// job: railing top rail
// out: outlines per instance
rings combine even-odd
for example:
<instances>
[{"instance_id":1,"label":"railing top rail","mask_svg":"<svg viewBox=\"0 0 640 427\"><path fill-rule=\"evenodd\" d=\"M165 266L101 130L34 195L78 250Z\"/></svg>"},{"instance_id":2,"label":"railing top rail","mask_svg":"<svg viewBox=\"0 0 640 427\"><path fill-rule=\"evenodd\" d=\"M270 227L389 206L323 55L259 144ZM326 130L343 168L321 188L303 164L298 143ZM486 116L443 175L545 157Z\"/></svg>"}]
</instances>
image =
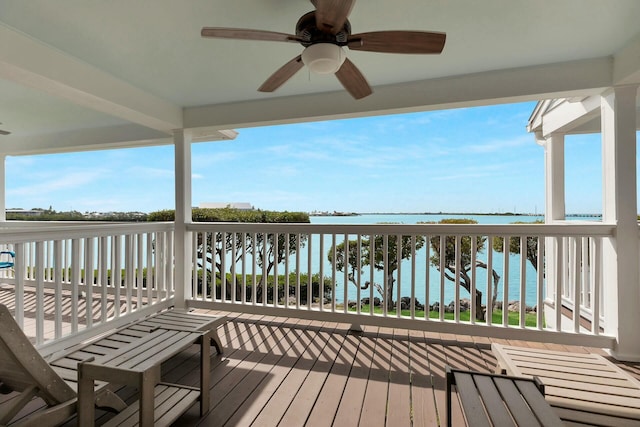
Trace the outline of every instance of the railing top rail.
<instances>
[{"instance_id":1,"label":"railing top rail","mask_svg":"<svg viewBox=\"0 0 640 427\"><path fill-rule=\"evenodd\" d=\"M161 231L170 231L174 230L174 222L153 222L151 223L128 223L94 224L82 226L76 225L67 226L56 223L51 226L45 226L40 223L35 227L23 226L25 227L14 227L2 228L0 225L0 241L4 243L17 243L39 241L93 237L107 236L112 235L125 235L152 232Z\"/></svg>"},{"instance_id":2,"label":"railing top rail","mask_svg":"<svg viewBox=\"0 0 640 427\"><path fill-rule=\"evenodd\" d=\"M355 234L368 235L375 234L432 235L468 236L472 235L487 236L527 236L554 237L575 236L608 237L613 236L615 225L598 223L591 224L445 224L343 224L259 223L193 223L186 226L189 231L208 231L262 233L339 234Z\"/></svg>"}]
</instances>

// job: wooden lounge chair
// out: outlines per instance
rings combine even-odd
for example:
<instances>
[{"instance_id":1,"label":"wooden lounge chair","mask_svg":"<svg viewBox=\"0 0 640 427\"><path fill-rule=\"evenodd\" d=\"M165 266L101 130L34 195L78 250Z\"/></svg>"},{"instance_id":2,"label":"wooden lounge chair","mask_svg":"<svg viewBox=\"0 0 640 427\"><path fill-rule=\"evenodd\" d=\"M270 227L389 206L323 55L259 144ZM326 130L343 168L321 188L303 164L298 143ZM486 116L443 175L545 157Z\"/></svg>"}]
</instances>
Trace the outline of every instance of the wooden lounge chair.
<instances>
[{"instance_id":1,"label":"wooden lounge chair","mask_svg":"<svg viewBox=\"0 0 640 427\"><path fill-rule=\"evenodd\" d=\"M567 423L581 423L611 426L640 426L640 382L615 364L598 354L586 353L575 353L534 348L501 345L494 343L491 348L498 361L498 367L508 374L529 377L536 376L545 384L546 398L557 414Z\"/></svg>"},{"instance_id":2,"label":"wooden lounge chair","mask_svg":"<svg viewBox=\"0 0 640 427\"><path fill-rule=\"evenodd\" d=\"M6 306L0 304L0 392L6 393L16 391L18 395L3 404L0 408L0 425L7 425L16 415L20 410L36 396L41 397L48 408L35 413L24 419L16 421L15 425L24 426L48 426L60 424L76 412L77 402L77 396L75 384L68 384L59 375L41 356L25 335ZM96 388L96 397L95 402L97 406L109 408L119 412L125 408L126 404L108 389L106 383L97 383Z\"/></svg>"},{"instance_id":3,"label":"wooden lounge chair","mask_svg":"<svg viewBox=\"0 0 640 427\"><path fill-rule=\"evenodd\" d=\"M447 426L452 426L452 398L453 386L457 389L460 403L468 426L477 427L535 426L540 427L558 427L563 426L561 420L544 398L545 388L538 378L527 378L454 369L446 366L447 390Z\"/></svg>"}]
</instances>

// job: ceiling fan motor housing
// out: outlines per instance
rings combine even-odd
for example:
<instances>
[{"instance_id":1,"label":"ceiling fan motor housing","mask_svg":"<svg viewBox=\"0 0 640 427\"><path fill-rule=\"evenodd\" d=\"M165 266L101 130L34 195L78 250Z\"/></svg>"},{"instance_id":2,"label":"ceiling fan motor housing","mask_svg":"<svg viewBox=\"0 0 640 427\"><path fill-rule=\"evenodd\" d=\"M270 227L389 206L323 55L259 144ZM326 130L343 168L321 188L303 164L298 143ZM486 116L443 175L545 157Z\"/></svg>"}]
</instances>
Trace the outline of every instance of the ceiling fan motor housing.
<instances>
[{"instance_id":1,"label":"ceiling fan motor housing","mask_svg":"<svg viewBox=\"0 0 640 427\"><path fill-rule=\"evenodd\" d=\"M346 47L348 38L351 33L351 25L347 19L342 29L334 35L328 32L323 31L316 26L316 12L312 11L307 13L301 17L296 25L296 35L301 39L300 43L305 47L306 47L319 43L328 43Z\"/></svg>"}]
</instances>

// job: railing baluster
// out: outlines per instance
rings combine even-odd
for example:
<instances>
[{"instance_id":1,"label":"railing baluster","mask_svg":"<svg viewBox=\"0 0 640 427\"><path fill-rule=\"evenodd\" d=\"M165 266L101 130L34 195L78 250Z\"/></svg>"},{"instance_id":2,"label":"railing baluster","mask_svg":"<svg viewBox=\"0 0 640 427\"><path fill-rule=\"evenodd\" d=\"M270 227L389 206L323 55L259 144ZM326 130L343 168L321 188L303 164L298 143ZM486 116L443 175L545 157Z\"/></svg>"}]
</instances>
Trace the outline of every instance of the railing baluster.
<instances>
[{"instance_id":1,"label":"railing baluster","mask_svg":"<svg viewBox=\"0 0 640 427\"><path fill-rule=\"evenodd\" d=\"M279 301L279 285L278 281L279 261L278 257L279 249L279 233L273 233L273 241L272 245L274 273L273 278L273 306L277 308ZM299 268L299 246L298 244L296 254L297 264ZM300 278L300 272L298 267L297 269L297 281L299 284ZM299 241L299 235L297 235L296 240Z\"/></svg>"},{"instance_id":2,"label":"railing baluster","mask_svg":"<svg viewBox=\"0 0 640 427\"><path fill-rule=\"evenodd\" d=\"M425 311L424 316L426 320L430 320L430 264L430 245L431 241L429 235L424 236L425 240L426 255L425 258L425 298L424 303Z\"/></svg>"},{"instance_id":3,"label":"railing baluster","mask_svg":"<svg viewBox=\"0 0 640 427\"><path fill-rule=\"evenodd\" d=\"M601 249L602 245L602 238L592 238L592 244L593 246L591 259L592 265L591 292L593 301L592 304L592 326L591 331L593 335L600 335L601 300L602 282L601 270L602 260L602 253Z\"/></svg>"},{"instance_id":4,"label":"railing baluster","mask_svg":"<svg viewBox=\"0 0 640 427\"><path fill-rule=\"evenodd\" d=\"M439 248L439 264L440 282L439 305L439 320L442 321L444 320L445 288L445 273L446 243L446 235L440 235Z\"/></svg>"},{"instance_id":5,"label":"railing baluster","mask_svg":"<svg viewBox=\"0 0 640 427\"><path fill-rule=\"evenodd\" d=\"M343 292L343 310L346 314L348 310L348 290L349 282L348 278L349 264L350 255L349 250L350 252L349 243L349 237L346 233L343 237L344 238L343 242L344 246L344 264L343 271L344 269Z\"/></svg>"},{"instance_id":6,"label":"railing baluster","mask_svg":"<svg viewBox=\"0 0 640 427\"><path fill-rule=\"evenodd\" d=\"M586 259L581 259L582 251L581 244L581 240L576 238L571 238L575 243L574 255L573 257L574 271L572 284L573 290L573 320L574 332L580 332L581 305L581 291L582 285L581 281L580 264L586 262ZM585 266L581 267L585 269Z\"/></svg>"},{"instance_id":7,"label":"railing baluster","mask_svg":"<svg viewBox=\"0 0 640 427\"><path fill-rule=\"evenodd\" d=\"M389 286L389 235L385 233L383 236L383 294L384 298L383 305L383 314L385 318L389 315L388 311L392 297L390 293Z\"/></svg>"},{"instance_id":8,"label":"railing baluster","mask_svg":"<svg viewBox=\"0 0 640 427\"><path fill-rule=\"evenodd\" d=\"M526 268L528 245L528 236L520 236L520 296L519 311L520 309L519 318L519 324L521 328L525 328L526 316ZM508 249L505 249L505 253L507 253ZM510 244L509 249L510 251Z\"/></svg>"},{"instance_id":9,"label":"railing baluster","mask_svg":"<svg viewBox=\"0 0 640 427\"><path fill-rule=\"evenodd\" d=\"M122 274L121 276L122 269L121 264L122 264L121 235L115 235L112 241L113 249L113 269L111 273L112 282L115 289L115 314L117 318L122 314L121 299Z\"/></svg>"},{"instance_id":10,"label":"railing baluster","mask_svg":"<svg viewBox=\"0 0 640 427\"><path fill-rule=\"evenodd\" d=\"M262 305L265 306L267 305L267 297L268 293L267 280L267 252L268 236L266 232L262 234L263 241L263 245L262 249L263 253L261 274L262 272ZM224 297L222 300L224 301Z\"/></svg>"},{"instance_id":11,"label":"railing baluster","mask_svg":"<svg viewBox=\"0 0 640 427\"><path fill-rule=\"evenodd\" d=\"M494 251L493 246L494 236L489 235L491 236L487 236L487 273L486 296L486 308L485 319L486 325L491 326L492 324L494 306L493 305L493 297L494 299L493 290L493 253ZM504 240L503 243L504 246Z\"/></svg>"},{"instance_id":12,"label":"railing baluster","mask_svg":"<svg viewBox=\"0 0 640 427\"><path fill-rule=\"evenodd\" d=\"M370 299L370 314L373 315L375 307L374 296L374 288L375 260L375 235L370 235L369 252L370 279L369 289Z\"/></svg>"},{"instance_id":13,"label":"railing baluster","mask_svg":"<svg viewBox=\"0 0 640 427\"><path fill-rule=\"evenodd\" d=\"M247 299L246 290L247 285L246 274L246 268L247 248L246 243L248 234L243 232L241 235L242 237L242 263L241 267L242 283L241 295L242 303L246 303Z\"/></svg>"},{"instance_id":14,"label":"railing baluster","mask_svg":"<svg viewBox=\"0 0 640 427\"><path fill-rule=\"evenodd\" d=\"M476 303L476 284L477 276L476 272L477 268L476 261L477 263L477 236L470 236L471 260L470 258L471 274L470 299L470 323L475 324L476 317L477 313Z\"/></svg>"},{"instance_id":15,"label":"railing baluster","mask_svg":"<svg viewBox=\"0 0 640 427\"><path fill-rule=\"evenodd\" d=\"M396 282L396 317L401 318L401 282L401 274L402 270L401 265L402 265L403 243L403 235L396 235L396 263L397 267L396 272L397 277ZM393 278L390 279L393 280Z\"/></svg>"},{"instance_id":16,"label":"railing baluster","mask_svg":"<svg viewBox=\"0 0 640 427\"><path fill-rule=\"evenodd\" d=\"M504 327L508 327L509 305L509 264L510 242L511 236L503 236L503 286L502 288L503 292L502 315L502 323Z\"/></svg>"},{"instance_id":17,"label":"railing baluster","mask_svg":"<svg viewBox=\"0 0 640 427\"><path fill-rule=\"evenodd\" d=\"M324 302L325 298L324 291L324 241L325 235L321 233L319 236L319 283L320 281L319 288L319 299L320 311L324 311Z\"/></svg>"},{"instance_id":18,"label":"railing baluster","mask_svg":"<svg viewBox=\"0 0 640 427\"><path fill-rule=\"evenodd\" d=\"M36 244L35 258L36 272L36 287L35 291L36 293L35 297L36 311L36 344L42 344L44 341L44 267L45 263L44 256L44 242L38 241ZM76 329L73 331L77 330L77 316L75 321ZM61 316L63 313L56 313L57 316ZM72 303L72 308L76 305ZM72 325L74 320L72 319Z\"/></svg>"},{"instance_id":19,"label":"railing baluster","mask_svg":"<svg viewBox=\"0 0 640 427\"><path fill-rule=\"evenodd\" d=\"M545 265L544 259L545 253L545 245L546 239L540 236L537 237L537 278L536 301L536 326L538 330L542 330L544 326L544 287Z\"/></svg>"},{"instance_id":20,"label":"railing baluster","mask_svg":"<svg viewBox=\"0 0 640 427\"><path fill-rule=\"evenodd\" d=\"M93 267L94 263L94 238L85 238L85 262L84 283L86 291L85 292L85 316L86 328L89 328L93 326L93 291L94 271Z\"/></svg>"},{"instance_id":21,"label":"railing baluster","mask_svg":"<svg viewBox=\"0 0 640 427\"><path fill-rule=\"evenodd\" d=\"M331 306L331 312L335 312L336 308L336 304L337 292L336 288L337 286L336 272L337 258L337 251L336 236L335 232L332 236L332 268L331 276L332 280L333 288Z\"/></svg>"},{"instance_id":22,"label":"railing baluster","mask_svg":"<svg viewBox=\"0 0 640 427\"><path fill-rule=\"evenodd\" d=\"M554 297L555 319L555 331L562 331L562 295L565 273L565 268L566 264L562 264L566 261L564 254L564 246L562 237L556 237L556 264L558 267L556 272L555 283L556 288Z\"/></svg>"},{"instance_id":23,"label":"railing baluster","mask_svg":"<svg viewBox=\"0 0 640 427\"><path fill-rule=\"evenodd\" d=\"M221 261L220 273L221 279L221 300L225 303L227 298L226 287L226 264L227 242L227 232L222 232L221 236L221 240L222 248L220 257ZM266 269L265 265L267 264L266 253L263 259L263 278L266 284L267 278ZM265 302L267 298L266 289L263 294ZM267 242L267 236L265 235L264 244L266 248Z\"/></svg>"},{"instance_id":24,"label":"railing baluster","mask_svg":"<svg viewBox=\"0 0 640 427\"><path fill-rule=\"evenodd\" d=\"M54 244L54 287L54 309L56 314L54 317L54 336L56 339L62 337L62 317L57 313L62 313L62 260L62 251L63 245L61 240L56 240Z\"/></svg>"},{"instance_id":25,"label":"railing baluster","mask_svg":"<svg viewBox=\"0 0 640 427\"><path fill-rule=\"evenodd\" d=\"M252 258L252 305L256 306L257 292L257 249L257 233L253 233L252 238L253 243Z\"/></svg>"},{"instance_id":26,"label":"railing baluster","mask_svg":"<svg viewBox=\"0 0 640 427\"><path fill-rule=\"evenodd\" d=\"M100 282L99 282L101 293L101 322L103 323L107 321L108 313L108 275L109 255L108 244L109 236L102 236L98 239L100 243L99 252L100 261L99 266L99 277Z\"/></svg>"},{"instance_id":27,"label":"railing baluster","mask_svg":"<svg viewBox=\"0 0 640 427\"><path fill-rule=\"evenodd\" d=\"M415 319L416 303L416 266L416 236L412 235L410 239L411 251L411 277L410 281L411 285L410 308L410 315L411 319Z\"/></svg>"},{"instance_id":28,"label":"railing baluster","mask_svg":"<svg viewBox=\"0 0 640 427\"><path fill-rule=\"evenodd\" d=\"M312 259L312 244L313 236L310 234L306 235L307 243L307 310L311 310L313 302L313 282ZM285 293L285 299L287 299L287 295Z\"/></svg>"},{"instance_id":29,"label":"railing baluster","mask_svg":"<svg viewBox=\"0 0 640 427\"><path fill-rule=\"evenodd\" d=\"M461 269L461 236L457 235L456 234L454 242L455 265L454 284L455 291L454 292L455 295L454 300L454 319L456 323L460 323L460 297Z\"/></svg>"},{"instance_id":30,"label":"railing baluster","mask_svg":"<svg viewBox=\"0 0 640 427\"><path fill-rule=\"evenodd\" d=\"M28 278L27 272L26 251L27 253L26 246L29 244L18 243L13 247L16 255L14 268L16 272L15 289L14 299L15 305L15 317L16 321L21 328L24 328L24 291L25 279ZM61 311L57 310L55 311L59 312Z\"/></svg>"},{"instance_id":31,"label":"railing baluster","mask_svg":"<svg viewBox=\"0 0 640 427\"><path fill-rule=\"evenodd\" d=\"M125 263L124 267L125 271L124 277L125 283L126 305L126 309L127 313L132 313L132 307L133 265L133 240L132 242L133 235L129 234L124 236L125 252Z\"/></svg>"},{"instance_id":32,"label":"railing baluster","mask_svg":"<svg viewBox=\"0 0 640 427\"><path fill-rule=\"evenodd\" d=\"M237 233L233 232L231 236L231 246L232 244L231 251L231 276L230 280L231 280L230 286L231 290L231 302L236 303L236 272L236 261L237 251L236 247L237 243Z\"/></svg>"},{"instance_id":33,"label":"railing baluster","mask_svg":"<svg viewBox=\"0 0 640 427\"><path fill-rule=\"evenodd\" d=\"M71 308L71 330L73 334L78 331L78 306L77 302L79 298L79 289L81 278L81 262L80 258L81 250L81 239L72 239L72 269ZM41 244L38 250L38 257L43 257L44 253L44 245ZM44 274L38 274L39 278L44 279Z\"/></svg>"},{"instance_id":34,"label":"railing baluster","mask_svg":"<svg viewBox=\"0 0 640 427\"><path fill-rule=\"evenodd\" d=\"M361 314L362 297L361 296L361 276L359 273L356 278L356 310L357 314ZM361 234L357 234L356 261L356 265L357 271L361 271L362 267L361 262L362 237Z\"/></svg>"}]
</instances>

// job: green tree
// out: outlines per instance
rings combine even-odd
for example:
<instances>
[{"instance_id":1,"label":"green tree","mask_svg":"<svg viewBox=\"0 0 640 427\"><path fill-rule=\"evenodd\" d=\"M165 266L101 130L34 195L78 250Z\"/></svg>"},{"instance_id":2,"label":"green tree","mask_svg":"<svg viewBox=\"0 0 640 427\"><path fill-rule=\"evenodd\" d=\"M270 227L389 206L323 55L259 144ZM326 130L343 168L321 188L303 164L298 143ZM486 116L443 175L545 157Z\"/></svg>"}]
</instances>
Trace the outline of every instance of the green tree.
<instances>
[{"instance_id":1,"label":"green tree","mask_svg":"<svg viewBox=\"0 0 640 427\"><path fill-rule=\"evenodd\" d=\"M441 267L441 257L443 257L442 262L445 271L441 271L449 281L456 283L456 271L458 270L456 266L456 236L445 236L444 243L444 248L441 248L441 240L440 236L434 236L430 238L430 243L433 253L430 259L432 265L440 271ZM477 259L472 266L472 236L462 236L459 241L460 260L459 277L459 281L457 285L461 286L471 294L471 282L470 271L475 268L488 268L487 264ZM475 305L476 319L481 320L485 320L485 314L482 309L482 292L476 288L475 295L470 295L472 303ZM437 224L477 224L477 221L469 219L443 219ZM497 289L500 277L493 269L492 273L493 281L493 295L490 307L493 310L496 300ZM476 236L476 254L481 253L485 246L486 242L486 237L482 236Z\"/></svg>"},{"instance_id":2,"label":"green tree","mask_svg":"<svg viewBox=\"0 0 640 427\"><path fill-rule=\"evenodd\" d=\"M371 238L361 239L359 246L357 240L348 240L348 255L345 257L345 242L338 244L335 248L335 268L343 273L346 267L348 280L355 285L362 282L364 267L373 263L374 268L379 271L385 271L385 236L376 234L373 238L374 252L372 257L371 250ZM375 287L389 311L394 309L394 290L396 279L395 273L398 268L398 251L400 251L400 260L409 260L413 252L412 247L416 252L423 247L425 240L423 236L415 236L415 245L411 236L405 236L389 235L386 239L386 267L386 294L384 284L364 282L360 289L367 289L371 285ZM334 248L330 248L327 256L330 262L334 262Z\"/></svg>"},{"instance_id":3,"label":"green tree","mask_svg":"<svg viewBox=\"0 0 640 427\"><path fill-rule=\"evenodd\" d=\"M209 278L215 270L217 279L221 279L220 273L223 269L223 260L229 260L228 256L235 253L235 258L229 261L237 264L243 256L250 257L255 253L257 266L262 269L256 295L257 301L261 302L265 297L262 293L266 281L276 264L283 262L286 258L296 253L297 249L305 246L308 236L295 234L277 234L269 233L198 233L198 240L196 246L196 260L198 266L207 272ZM219 209L205 208L195 208L192 212L192 221L197 222L233 222L256 223L310 223L308 214L300 212L282 212L255 210L240 210L227 207ZM171 209L149 213L148 221L173 221L176 213ZM231 297L231 286L236 286L236 299L241 297L241 284L233 278L233 283L227 282L225 291L228 298ZM247 298L252 296L247 292Z\"/></svg>"},{"instance_id":4,"label":"green tree","mask_svg":"<svg viewBox=\"0 0 640 427\"><path fill-rule=\"evenodd\" d=\"M538 266L538 237L527 236L526 239L526 257L536 271ZM509 238L509 252L512 254L520 254L521 250L521 240L519 236ZM503 253L504 251L504 237L495 237L493 240L493 248L496 252ZM512 224L543 224L544 220L537 220L533 222L515 222Z\"/></svg>"}]
</instances>

